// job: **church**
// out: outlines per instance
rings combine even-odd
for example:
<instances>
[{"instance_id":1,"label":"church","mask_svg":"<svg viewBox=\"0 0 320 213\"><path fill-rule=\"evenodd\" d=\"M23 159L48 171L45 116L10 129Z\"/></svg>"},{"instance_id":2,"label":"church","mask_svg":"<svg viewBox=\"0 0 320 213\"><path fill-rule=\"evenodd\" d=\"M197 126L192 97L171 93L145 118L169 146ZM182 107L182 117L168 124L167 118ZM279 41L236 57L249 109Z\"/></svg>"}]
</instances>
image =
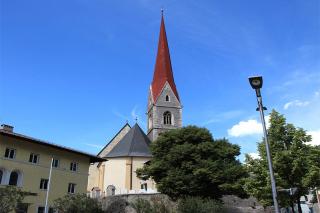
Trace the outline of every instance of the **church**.
<instances>
[{"instance_id":1,"label":"church","mask_svg":"<svg viewBox=\"0 0 320 213\"><path fill-rule=\"evenodd\" d=\"M96 197L120 194L137 193L153 193L157 192L156 186L153 180L143 181L136 176L136 169L140 168L153 158L150 150L149 145L155 141L160 134L165 131L182 127L182 107L178 92L174 80L170 56L163 14L161 18L160 32L156 60L153 77L149 90L148 102L146 114L147 114L147 133L144 132L137 123L131 127L128 123L124 125L98 154L98 157L108 160L104 162L98 162L91 165L89 169L88 191L92 197Z\"/></svg>"}]
</instances>

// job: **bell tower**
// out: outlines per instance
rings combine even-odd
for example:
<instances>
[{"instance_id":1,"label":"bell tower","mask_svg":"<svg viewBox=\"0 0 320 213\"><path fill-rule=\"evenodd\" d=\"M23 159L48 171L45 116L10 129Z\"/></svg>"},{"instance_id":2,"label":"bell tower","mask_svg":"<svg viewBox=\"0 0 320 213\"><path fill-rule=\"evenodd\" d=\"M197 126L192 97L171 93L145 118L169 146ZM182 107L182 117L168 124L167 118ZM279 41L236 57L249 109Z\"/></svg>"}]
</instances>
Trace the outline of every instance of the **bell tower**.
<instances>
[{"instance_id":1,"label":"bell tower","mask_svg":"<svg viewBox=\"0 0 320 213\"><path fill-rule=\"evenodd\" d=\"M158 136L161 132L173 129L182 127L182 107L174 79L171 63L169 50L165 28L163 13L161 19L159 40L158 45L158 49L154 71L153 79L149 89L149 93L147 111L147 127L148 129L147 134L150 140L152 141L156 140Z\"/></svg>"}]
</instances>

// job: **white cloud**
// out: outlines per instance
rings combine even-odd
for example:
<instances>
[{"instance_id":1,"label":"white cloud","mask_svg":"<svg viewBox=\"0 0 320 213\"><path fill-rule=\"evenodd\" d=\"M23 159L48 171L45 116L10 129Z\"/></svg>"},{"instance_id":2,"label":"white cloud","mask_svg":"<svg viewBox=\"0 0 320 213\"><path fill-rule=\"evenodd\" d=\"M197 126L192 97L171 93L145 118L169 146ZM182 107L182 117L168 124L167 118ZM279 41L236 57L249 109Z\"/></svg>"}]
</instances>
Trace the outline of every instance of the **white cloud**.
<instances>
[{"instance_id":1,"label":"white cloud","mask_svg":"<svg viewBox=\"0 0 320 213\"><path fill-rule=\"evenodd\" d=\"M312 141L307 144L314 145L320 145L320 129L316 131L309 131L306 133L312 136Z\"/></svg>"},{"instance_id":2,"label":"white cloud","mask_svg":"<svg viewBox=\"0 0 320 213\"><path fill-rule=\"evenodd\" d=\"M261 158L259 154L257 153L247 153L251 158L256 159L260 159Z\"/></svg>"},{"instance_id":3,"label":"white cloud","mask_svg":"<svg viewBox=\"0 0 320 213\"><path fill-rule=\"evenodd\" d=\"M118 117L124 120L128 121L129 120L127 116L124 115L116 110L112 110L112 113Z\"/></svg>"},{"instance_id":4,"label":"white cloud","mask_svg":"<svg viewBox=\"0 0 320 213\"><path fill-rule=\"evenodd\" d=\"M127 112L126 114L121 113L116 110L112 110L112 113L118 117L124 120L126 120L126 122L131 121L135 123L137 122L142 125L145 126L146 126L146 124L143 120L144 117L142 115L138 109L139 109L137 105L135 105L130 112L130 115L127 116Z\"/></svg>"},{"instance_id":5,"label":"white cloud","mask_svg":"<svg viewBox=\"0 0 320 213\"><path fill-rule=\"evenodd\" d=\"M311 103L309 101L305 101L296 100L289 102L285 104L283 108L286 110L290 107L294 106L301 107L307 106Z\"/></svg>"},{"instance_id":6,"label":"white cloud","mask_svg":"<svg viewBox=\"0 0 320 213\"><path fill-rule=\"evenodd\" d=\"M137 106L133 106L135 107L131 110L131 115L132 119L137 120L139 119L139 117L136 111L137 110Z\"/></svg>"},{"instance_id":7,"label":"white cloud","mask_svg":"<svg viewBox=\"0 0 320 213\"><path fill-rule=\"evenodd\" d=\"M228 135L232 137L240 137L245 136L258 134L262 134L263 132L262 128L262 124L256 120L252 119L248 119L250 120L242 121L228 129ZM270 124L269 122L270 116L265 116L265 120L267 128L269 128Z\"/></svg>"},{"instance_id":8,"label":"white cloud","mask_svg":"<svg viewBox=\"0 0 320 213\"><path fill-rule=\"evenodd\" d=\"M230 129L228 129L228 134L231 136L236 137L247 136L245 135L261 134L262 132L262 128L261 124L256 121L258 120L248 120L246 121L241 121Z\"/></svg>"},{"instance_id":9,"label":"white cloud","mask_svg":"<svg viewBox=\"0 0 320 213\"><path fill-rule=\"evenodd\" d=\"M140 125L140 124L144 126L146 126L146 124L143 119L143 117L138 109L138 107L136 104L133 109L131 111L131 115L132 119Z\"/></svg>"}]
</instances>

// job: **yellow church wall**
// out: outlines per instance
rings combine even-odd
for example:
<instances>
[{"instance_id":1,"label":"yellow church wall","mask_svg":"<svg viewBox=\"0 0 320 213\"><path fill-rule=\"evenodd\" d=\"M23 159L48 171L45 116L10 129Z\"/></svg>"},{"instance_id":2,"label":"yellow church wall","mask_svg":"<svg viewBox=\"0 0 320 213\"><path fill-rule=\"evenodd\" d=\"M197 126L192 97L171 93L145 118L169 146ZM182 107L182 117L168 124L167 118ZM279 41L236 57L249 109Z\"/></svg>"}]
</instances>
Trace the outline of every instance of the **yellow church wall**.
<instances>
[{"instance_id":1,"label":"yellow church wall","mask_svg":"<svg viewBox=\"0 0 320 213\"><path fill-rule=\"evenodd\" d=\"M33 213L37 212L38 206L45 206L45 199L47 190L40 189L40 182L41 178L48 180L51 161L52 156L53 157L60 160L60 164L58 168L53 168L50 187L49 199L48 200L50 206L56 198L62 197L68 193L68 184L72 183L76 184L75 193L86 193L88 177L89 161L90 161L89 157L64 150L60 150L60 149L27 141L2 135L0 135L0 169L4 170L9 176L11 171L18 170L21 174L22 179L21 183L18 187L25 191L38 194L35 196L28 196L24 199L24 203L31 203L28 209L28 212ZM5 152L6 148L11 148L16 150L16 154L14 159L5 158ZM35 164L29 162L30 152L39 155L39 161ZM78 171L70 171L70 162L74 162L78 163ZM2 182L1 187L4 187L6 184Z\"/></svg>"},{"instance_id":2,"label":"yellow church wall","mask_svg":"<svg viewBox=\"0 0 320 213\"><path fill-rule=\"evenodd\" d=\"M105 162L101 162L103 163L95 163L90 165L89 168L89 174L88 181L87 192L89 192L91 193L93 188L96 187L97 187L103 192L105 191L104 184L105 166Z\"/></svg>"},{"instance_id":3,"label":"yellow church wall","mask_svg":"<svg viewBox=\"0 0 320 213\"><path fill-rule=\"evenodd\" d=\"M136 170L143 167L144 163L152 159L149 157L118 157L116 158L109 158L108 161L104 162L105 166L105 173L104 186L103 191L105 191L108 185L112 185L116 187L115 194L137 193L141 192L141 183L147 183L148 189L156 191L156 186L152 180L143 181L139 179L136 175ZM131 182L133 187L130 189ZM132 172L131 169L131 161L132 163ZM130 175L130 171L131 173L133 175Z\"/></svg>"},{"instance_id":4,"label":"yellow church wall","mask_svg":"<svg viewBox=\"0 0 320 213\"><path fill-rule=\"evenodd\" d=\"M126 162L127 158L125 157L121 157L119 158L109 158L105 163L105 169L104 186L103 190L105 191L108 186L111 185L115 186L115 193L118 194L123 194L127 190L125 186L126 174Z\"/></svg>"},{"instance_id":5,"label":"yellow church wall","mask_svg":"<svg viewBox=\"0 0 320 213\"><path fill-rule=\"evenodd\" d=\"M142 168L146 162L151 160L151 158L149 157L133 157L133 164L132 168L133 172L132 178L132 189L138 191L140 191L142 182L143 183L147 183L148 190L149 189L156 190L155 184L154 181L151 180L143 181L137 177L136 172L136 171L138 168Z\"/></svg>"},{"instance_id":6,"label":"yellow church wall","mask_svg":"<svg viewBox=\"0 0 320 213\"><path fill-rule=\"evenodd\" d=\"M98 187L102 192L105 192L108 185L109 184L105 184L105 177L106 171L105 166L106 162L102 162L100 163L95 163L90 165L89 170L89 174L87 191L91 192L91 191L94 187ZM130 130L132 128L128 125L130 124L125 124L124 126L106 146L99 152L98 156L101 157L105 157L119 142Z\"/></svg>"},{"instance_id":7,"label":"yellow church wall","mask_svg":"<svg viewBox=\"0 0 320 213\"><path fill-rule=\"evenodd\" d=\"M87 191L89 192L95 187L99 187L100 171L98 167L98 163L94 163L89 166L89 173L88 180Z\"/></svg>"}]
</instances>

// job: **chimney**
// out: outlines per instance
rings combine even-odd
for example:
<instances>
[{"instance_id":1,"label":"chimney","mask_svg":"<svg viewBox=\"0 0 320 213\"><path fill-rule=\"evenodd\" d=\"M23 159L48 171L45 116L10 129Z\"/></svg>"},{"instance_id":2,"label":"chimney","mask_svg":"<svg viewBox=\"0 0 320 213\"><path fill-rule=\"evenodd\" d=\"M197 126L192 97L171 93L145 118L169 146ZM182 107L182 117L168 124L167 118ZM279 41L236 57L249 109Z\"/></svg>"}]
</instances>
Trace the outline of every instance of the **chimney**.
<instances>
[{"instance_id":1,"label":"chimney","mask_svg":"<svg viewBox=\"0 0 320 213\"><path fill-rule=\"evenodd\" d=\"M13 128L15 127L6 124L2 124L1 127L1 129L5 131L13 133L11 132L13 132Z\"/></svg>"}]
</instances>

